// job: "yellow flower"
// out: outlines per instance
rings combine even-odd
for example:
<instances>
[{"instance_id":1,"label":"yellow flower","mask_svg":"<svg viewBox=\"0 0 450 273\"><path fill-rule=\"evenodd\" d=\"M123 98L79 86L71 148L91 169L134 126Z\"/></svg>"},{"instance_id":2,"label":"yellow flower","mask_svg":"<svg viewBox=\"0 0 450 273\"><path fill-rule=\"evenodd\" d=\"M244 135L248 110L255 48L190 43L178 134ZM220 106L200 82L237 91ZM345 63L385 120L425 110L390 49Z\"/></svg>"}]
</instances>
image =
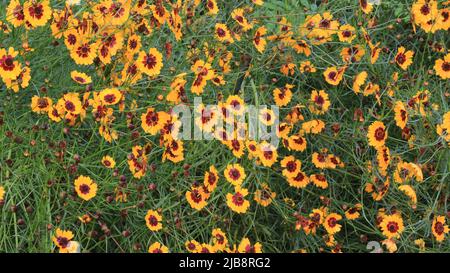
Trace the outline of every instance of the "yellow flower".
<instances>
[{"instance_id":1,"label":"yellow flower","mask_svg":"<svg viewBox=\"0 0 450 273\"><path fill-rule=\"evenodd\" d=\"M240 164L236 163L237 164L233 164L227 165L227 166L224 171L224 175L227 181L234 185L235 186L241 185L245 179L246 175L245 170Z\"/></svg>"},{"instance_id":2,"label":"yellow flower","mask_svg":"<svg viewBox=\"0 0 450 273\"><path fill-rule=\"evenodd\" d=\"M262 183L261 185L262 189L259 189L255 191L254 196L254 200L259 204L264 207L266 207L270 205L276 196L276 193L272 191L266 183Z\"/></svg>"},{"instance_id":3,"label":"yellow flower","mask_svg":"<svg viewBox=\"0 0 450 273\"><path fill-rule=\"evenodd\" d=\"M442 242L445 238L445 235L449 232L449 228L446 224L445 226L446 221L445 216L435 216L433 220L432 226L431 228L434 236L438 242Z\"/></svg>"},{"instance_id":4,"label":"yellow flower","mask_svg":"<svg viewBox=\"0 0 450 273\"><path fill-rule=\"evenodd\" d=\"M241 253L262 253L262 245L258 242L256 242L253 246L251 243L249 239L245 237L245 238L242 239L238 247L238 252Z\"/></svg>"},{"instance_id":5,"label":"yellow flower","mask_svg":"<svg viewBox=\"0 0 450 273\"><path fill-rule=\"evenodd\" d=\"M168 253L169 251L169 250L166 246L161 244L162 243L156 242L149 246L148 253Z\"/></svg>"},{"instance_id":6,"label":"yellow flower","mask_svg":"<svg viewBox=\"0 0 450 273\"><path fill-rule=\"evenodd\" d=\"M397 101L394 108L395 118L396 125L402 129L405 128L406 125L408 120L408 114L404 105L403 102L399 101Z\"/></svg>"},{"instance_id":7,"label":"yellow flower","mask_svg":"<svg viewBox=\"0 0 450 273\"><path fill-rule=\"evenodd\" d=\"M162 215L160 214L156 211L152 210L148 210L146 215L145 218L146 224L148 228L152 231L158 231L162 229Z\"/></svg>"},{"instance_id":8,"label":"yellow flower","mask_svg":"<svg viewBox=\"0 0 450 273\"><path fill-rule=\"evenodd\" d=\"M248 190L239 186L235 187L235 194L227 193L226 198L228 207L233 211L237 213L246 213L246 212L250 206L250 202L244 198L248 195Z\"/></svg>"},{"instance_id":9,"label":"yellow flower","mask_svg":"<svg viewBox=\"0 0 450 273\"><path fill-rule=\"evenodd\" d=\"M162 111L156 112L154 108L148 108L146 112L147 113L142 114L141 117L141 125L144 131L152 135L156 135L163 127L163 126L166 122L170 120L170 115L165 112Z\"/></svg>"},{"instance_id":10,"label":"yellow flower","mask_svg":"<svg viewBox=\"0 0 450 273\"><path fill-rule=\"evenodd\" d=\"M449 53L442 59L438 59L435 61L434 70L436 71L436 75L445 80L448 79L450 79L450 53Z\"/></svg>"},{"instance_id":11,"label":"yellow flower","mask_svg":"<svg viewBox=\"0 0 450 273\"><path fill-rule=\"evenodd\" d=\"M233 43L233 39L231 36L230 32L225 24L217 23L215 26L215 36L218 41L225 42Z\"/></svg>"},{"instance_id":12,"label":"yellow flower","mask_svg":"<svg viewBox=\"0 0 450 273\"><path fill-rule=\"evenodd\" d=\"M37 1L33 0L29 0L24 3L23 7L24 19L33 27L44 26L52 16L52 9L51 11L49 0Z\"/></svg>"},{"instance_id":13,"label":"yellow flower","mask_svg":"<svg viewBox=\"0 0 450 273\"><path fill-rule=\"evenodd\" d=\"M89 177L88 177L81 175L76 179L74 183L75 187L75 191L76 191L79 197L86 201L90 200L91 199L96 196L97 190L97 184Z\"/></svg>"},{"instance_id":14,"label":"yellow flower","mask_svg":"<svg viewBox=\"0 0 450 273\"><path fill-rule=\"evenodd\" d=\"M313 90L310 97L310 104L309 108L312 113L318 115L326 113L331 105L328 94L323 90Z\"/></svg>"},{"instance_id":15,"label":"yellow flower","mask_svg":"<svg viewBox=\"0 0 450 273\"><path fill-rule=\"evenodd\" d=\"M122 98L123 95L122 94L117 88L107 88L100 91L100 92L98 96L103 105L108 105L106 106L113 105L114 105L120 102Z\"/></svg>"},{"instance_id":16,"label":"yellow flower","mask_svg":"<svg viewBox=\"0 0 450 273\"><path fill-rule=\"evenodd\" d=\"M292 187L299 188L305 188L310 182L309 178L304 172L300 171L296 174L296 176L288 178L287 180L288 184Z\"/></svg>"},{"instance_id":17,"label":"yellow flower","mask_svg":"<svg viewBox=\"0 0 450 273\"><path fill-rule=\"evenodd\" d=\"M193 187L192 186L191 191L187 191L185 195L186 199L191 207L199 211L203 209L207 204L206 200L207 196L205 192L202 188L198 187Z\"/></svg>"},{"instance_id":18,"label":"yellow flower","mask_svg":"<svg viewBox=\"0 0 450 273\"><path fill-rule=\"evenodd\" d=\"M0 76L3 80L4 81L9 80L7 79L13 80L17 79L21 73L22 70L21 65L15 58L18 54L18 52L14 50L14 48L9 46L8 50L4 49L5 48L0 48Z\"/></svg>"},{"instance_id":19,"label":"yellow flower","mask_svg":"<svg viewBox=\"0 0 450 273\"><path fill-rule=\"evenodd\" d=\"M47 113L52 107L52 102L51 98L46 97L42 97L34 96L32 98L31 108L33 112L38 113Z\"/></svg>"},{"instance_id":20,"label":"yellow flower","mask_svg":"<svg viewBox=\"0 0 450 273\"><path fill-rule=\"evenodd\" d=\"M260 26L256 31L253 38L253 43L258 52L262 53L265 49L267 42L265 38L264 39L265 34L266 36L267 30L264 26Z\"/></svg>"},{"instance_id":21,"label":"yellow flower","mask_svg":"<svg viewBox=\"0 0 450 273\"><path fill-rule=\"evenodd\" d=\"M399 238L404 229L403 219L397 214L392 215L384 216L382 222L380 223L380 227L384 236L385 236L389 239L394 238Z\"/></svg>"},{"instance_id":22,"label":"yellow flower","mask_svg":"<svg viewBox=\"0 0 450 273\"><path fill-rule=\"evenodd\" d=\"M339 84L343 78L344 73L346 68L345 67L343 68L329 67L324 71L323 75L327 83L328 83L335 86Z\"/></svg>"},{"instance_id":23,"label":"yellow flower","mask_svg":"<svg viewBox=\"0 0 450 273\"><path fill-rule=\"evenodd\" d=\"M410 198L411 204L413 205L413 209L417 203L417 198L416 193L414 189L414 188L409 185L401 185L397 188Z\"/></svg>"},{"instance_id":24,"label":"yellow flower","mask_svg":"<svg viewBox=\"0 0 450 273\"><path fill-rule=\"evenodd\" d=\"M346 24L348 25L342 25L339 29L338 33L339 41L344 42L351 43L356 36L356 32L354 27L353 26Z\"/></svg>"},{"instance_id":25,"label":"yellow flower","mask_svg":"<svg viewBox=\"0 0 450 273\"><path fill-rule=\"evenodd\" d=\"M406 51L406 50L403 46L398 48L397 53L394 59L395 59L395 62L404 70L405 70L411 65L413 61L412 60L414 53L414 51L410 50Z\"/></svg>"},{"instance_id":26,"label":"yellow flower","mask_svg":"<svg viewBox=\"0 0 450 273\"><path fill-rule=\"evenodd\" d=\"M0 202L4 200L5 191L3 186L0 186Z\"/></svg>"},{"instance_id":27,"label":"yellow flower","mask_svg":"<svg viewBox=\"0 0 450 273\"><path fill-rule=\"evenodd\" d=\"M341 225L337 222L342 219L342 216L336 213L329 213L324 220L323 225L326 230L328 234L332 235L340 231L341 229Z\"/></svg>"},{"instance_id":28,"label":"yellow flower","mask_svg":"<svg viewBox=\"0 0 450 273\"><path fill-rule=\"evenodd\" d=\"M19 0L11 0L6 10L6 20L10 23L15 27L17 28L24 24L25 22L25 18L23 8L20 3Z\"/></svg>"},{"instance_id":29,"label":"yellow flower","mask_svg":"<svg viewBox=\"0 0 450 273\"><path fill-rule=\"evenodd\" d=\"M71 72L71 78L76 82L84 85L92 83L92 81L91 77L84 73L83 73L75 70Z\"/></svg>"},{"instance_id":30,"label":"yellow flower","mask_svg":"<svg viewBox=\"0 0 450 273\"><path fill-rule=\"evenodd\" d=\"M359 4L361 8L361 9L365 14L369 14L373 9L373 5L372 4L367 1L369 0L359 0Z\"/></svg>"},{"instance_id":31,"label":"yellow flower","mask_svg":"<svg viewBox=\"0 0 450 273\"><path fill-rule=\"evenodd\" d=\"M373 147L380 147L385 145L385 139L386 141L388 135L385 127L382 121L374 121L369 127L367 136L369 141L369 145Z\"/></svg>"},{"instance_id":32,"label":"yellow flower","mask_svg":"<svg viewBox=\"0 0 450 273\"><path fill-rule=\"evenodd\" d=\"M356 94L360 93L360 89L363 84L364 84L366 80L368 75L366 71L361 71L355 78L353 84L353 90Z\"/></svg>"},{"instance_id":33,"label":"yellow flower","mask_svg":"<svg viewBox=\"0 0 450 273\"><path fill-rule=\"evenodd\" d=\"M220 251L224 251L228 244L228 240L225 233L219 228L217 228L212 230L212 237L214 252Z\"/></svg>"},{"instance_id":34,"label":"yellow flower","mask_svg":"<svg viewBox=\"0 0 450 273\"><path fill-rule=\"evenodd\" d=\"M55 234L52 238L52 240L59 249L60 252L62 253L66 253L68 252L68 248L71 241L74 236L72 232L68 230L62 230L58 228L57 227Z\"/></svg>"},{"instance_id":35,"label":"yellow flower","mask_svg":"<svg viewBox=\"0 0 450 273\"><path fill-rule=\"evenodd\" d=\"M110 156L104 156L101 161L101 162L106 168L113 169L115 167L116 163L114 159Z\"/></svg>"},{"instance_id":36,"label":"yellow flower","mask_svg":"<svg viewBox=\"0 0 450 273\"><path fill-rule=\"evenodd\" d=\"M326 177L323 173L319 173L321 174L316 174L310 175L310 180L316 187L324 189L328 188L328 183Z\"/></svg>"},{"instance_id":37,"label":"yellow flower","mask_svg":"<svg viewBox=\"0 0 450 273\"><path fill-rule=\"evenodd\" d=\"M161 70L163 66L162 58L162 54L155 48L150 48L147 54L145 51L140 51L136 62L137 67L142 73L146 74L151 77L154 76L159 75Z\"/></svg>"},{"instance_id":38,"label":"yellow flower","mask_svg":"<svg viewBox=\"0 0 450 273\"><path fill-rule=\"evenodd\" d=\"M275 162L277 162L278 153L276 148L271 144L264 141L259 146L259 158L264 166L268 167L272 166Z\"/></svg>"}]
</instances>

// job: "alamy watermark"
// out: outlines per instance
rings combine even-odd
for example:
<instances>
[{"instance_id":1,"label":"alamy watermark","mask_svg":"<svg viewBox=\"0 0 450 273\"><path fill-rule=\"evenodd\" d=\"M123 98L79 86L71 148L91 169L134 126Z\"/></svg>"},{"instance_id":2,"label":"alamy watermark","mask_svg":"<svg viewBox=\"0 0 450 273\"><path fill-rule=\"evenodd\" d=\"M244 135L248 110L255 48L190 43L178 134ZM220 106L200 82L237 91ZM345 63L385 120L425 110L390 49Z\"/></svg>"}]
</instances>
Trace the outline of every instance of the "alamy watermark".
<instances>
[{"instance_id":1,"label":"alamy watermark","mask_svg":"<svg viewBox=\"0 0 450 273\"><path fill-rule=\"evenodd\" d=\"M222 141L235 140L241 141L250 140L254 140L258 142L267 142L277 149L279 142L279 138L277 133L279 126L279 108L275 105L268 106L266 105L249 105L242 103L232 103L212 105L204 105L201 97L195 97L193 108L185 104L180 104L173 107L170 114L177 120L177 129L172 131L172 137L177 140L218 140Z\"/></svg>"}]
</instances>

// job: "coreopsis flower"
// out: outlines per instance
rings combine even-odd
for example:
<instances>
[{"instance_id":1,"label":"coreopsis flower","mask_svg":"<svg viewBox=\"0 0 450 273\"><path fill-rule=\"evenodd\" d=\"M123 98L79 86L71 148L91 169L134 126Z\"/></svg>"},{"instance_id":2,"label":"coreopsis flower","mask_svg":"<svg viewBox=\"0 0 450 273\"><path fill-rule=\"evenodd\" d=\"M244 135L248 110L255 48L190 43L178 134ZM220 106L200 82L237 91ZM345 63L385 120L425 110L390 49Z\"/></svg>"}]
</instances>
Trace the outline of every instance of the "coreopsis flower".
<instances>
[{"instance_id":1,"label":"coreopsis flower","mask_svg":"<svg viewBox=\"0 0 450 273\"><path fill-rule=\"evenodd\" d=\"M274 112L273 110L266 108L259 110L259 118L260 122L266 126L270 126L274 124L277 117Z\"/></svg>"},{"instance_id":2,"label":"coreopsis flower","mask_svg":"<svg viewBox=\"0 0 450 273\"><path fill-rule=\"evenodd\" d=\"M144 131L152 135L156 135L163 127L164 124L170 119L170 115L165 112L162 111L156 112L154 108L148 108L146 112L147 113L142 114L141 117L141 125Z\"/></svg>"},{"instance_id":3,"label":"coreopsis flower","mask_svg":"<svg viewBox=\"0 0 450 273\"><path fill-rule=\"evenodd\" d=\"M360 217L360 212L362 208L362 204L359 203L352 207L351 207L345 211L345 215L348 220L354 220Z\"/></svg>"},{"instance_id":4,"label":"coreopsis flower","mask_svg":"<svg viewBox=\"0 0 450 273\"><path fill-rule=\"evenodd\" d=\"M296 177L299 172L301 171L301 167L302 165L301 161L297 159L294 156L290 155L292 156L287 156L283 158L280 163L281 167L283 168L282 173L286 178L291 178Z\"/></svg>"},{"instance_id":5,"label":"coreopsis flower","mask_svg":"<svg viewBox=\"0 0 450 273\"><path fill-rule=\"evenodd\" d=\"M406 49L402 46L398 48L397 53L394 59L397 64L404 70L406 70L413 62L412 60L414 55L414 51L410 50L406 51Z\"/></svg>"},{"instance_id":6,"label":"coreopsis flower","mask_svg":"<svg viewBox=\"0 0 450 273\"><path fill-rule=\"evenodd\" d=\"M93 63L95 58L97 57L97 53L99 45L98 41L92 42L86 37L82 36L83 37L78 37L72 49L70 49L70 54L71 58L75 61L76 64L81 65L89 65Z\"/></svg>"},{"instance_id":7,"label":"coreopsis flower","mask_svg":"<svg viewBox=\"0 0 450 273\"><path fill-rule=\"evenodd\" d=\"M253 44L257 50L258 52L263 53L265 49L267 42L264 36L266 35L267 31L267 30L264 26L260 26L256 31L253 38Z\"/></svg>"},{"instance_id":8,"label":"coreopsis flower","mask_svg":"<svg viewBox=\"0 0 450 273\"><path fill-rule=\"evenodd\" d=\"M325 127L325 123L321 120L317 119L313 119L315 120L312 120L302 123L302 128L306 134L307 133L317 134L323 131Z\"/></svg>"},{"instance_id":9,"label":"coreopsis flower","mask_svg":"<svg viewBox=\"0 0 450 273\"><path fill-rule=\"evenodd\" d=\"M324 189L328 188L328 182L325 175L322 173L318 174L314 174L310 175L310 180L313 184L314 185L319 188Z\"/></svg>"},{"instance_id":10,"label":"coreopsis flower","mask_svg":"<svg viewBox=\"0 0 450 273\"><path fill-rule=\"evenodd\" d=\"M310 47L305 40L299 40L292 43L292 45L293 49L299 54L303 54L308 57L309 56L311 55L311 49Z\"/></svg>"},{"instance_id":11,"label":"coreopsis flower","mask_svg":"<svg viewBox=\"0 0 450 273\"><path fill-rule=\"evenodd\" d=\"M218 41L224 42L233 43L234 41L228 28L227 25L221 23L217 23L215 26L215 36Z\"/></svg>"},{"instance_id":12,"label":"coreopsis flower","mask_svg":"<svg viewBox=\"0 0 450 273\"><path fill-rule=\"evenodd\" d=\"M204 190L200 187L192 187L190 191L187 191L185 195L186 199L191 207L199 211L203 209L207 204L206 200L207 196Z\"/></svg>"},{"instance_id":13,"label":"coreopsis flower","mask_svg":"<svg viewBox=\"0 0 450 273\"><path fill-rule=\"evenodd\" d=\"M217 183L219 178L217 170L212 164L209 169L209 171L206 171L204 177L204 186L206 186L209 192L210 192L214 191L217 186Z\"/></svg>"},{"instance_id":14,"label":"coreopsis flower","mask_svg":"<svg viewBox=\"0 0 450 273\"><path fill-rule=\"evenodd\" d=\"M376 148L377 152L377 160L380 170L384 172L388 167L391 161L390 151L388 147L384 146L380 146Z\"/></svg>"},{"instance_id":15,"label":"coreopsis flower","mask_svg":"<svg viewBox=\"0 0 450 273\"><path fill-rule=\"evenodd\" d=\"M212 242L214 250L214 252L223 251L224 251L228 244L228 240L226 234L220 228L216 228L212 230Z\"/></svg>"},{"instance_id":16,"label":"coreopsis flower","mask_svg":"<svg viewBox=\"0 0 450 273\"><path fill-rule=\"evenodd\" d=\"M75 71L71 71L71 75L70 73L72 80L73 80L77 83L84 85L92 83L92 78L86 74L85 73L74 70Z\"/></svg>"},{"instance_id":17,"label":"coreopsis flower","mask_svg":"<svg viewBox=\"0 0 450 273\"><path fill-rule=\"evenodd\" d=\"M392 214L394 215L388 215L384 216L381 223L380 222L380 227L384 236L385 236L389 239L394 238L399 238L401 234L404 230L404 227L403 220L400 215L396 214Z\"/></svg>"},{"instance_id":18,"label":"coreopsis flower","mask_svg":"<svg viewBox=\"0 0 450 273\"><path fill-rule=\"evenodd\" d=\"M184 146L182 141L180 140L171 139L165 143L164 146L164 151L162 157L162 162L163 162L167 159L174 163L176 163L180 162L184 160Z\"/></svg>"},{"instance_id":19,"label":"coreopsis flower","mask_svg":"<svg viewBox=\"0 0 450 273\"><path fill-rule=\"evenodd\" d=\"M435 62L434 69L437 75L441 78L445 80L448 79L450 79L450 53L446 54L443 59L437 59Z\"/></svg>"},{"instance_id":20,"label":"coreopsis flower","mask_svg":"<svg viewBox=\"0 0 450 273\"><path fill-rule=\"evenodd\" d=\"M253 28L253 24L246 19L244 15L245 11L241 8L237 8L232 11L231 16L241 27L243 32L245 32Z\"/></svg>"},{"instance_id":21,"label":"coreopsis flower","mask_svg":"<svg viewBox=\"0 0 450 273\"><path fill-rule=\"evenodd\" d=\"M313 73L317 71L317 70L314 65L309 61L304 61L300 63L299 69L301 73Z\"/></svg>"},{"instance_id":22,"label":"coreopsis flower","mask_svg":"<svg viewBox=\"0 0 450 273\"><path fill-rule=\"evenodd\" d=\"M360 45L354 45L356 46L347 47L343 48L340 53L341 56L343 61L347 63L352 63L359 62L365 54L365 52L364 48Z\"/></svg>"},{"instance_id":23,"label":"coreopsis flower","mask_svg":"<svg viewBox=\"0 0 450 273\"><path fill-rule=\"evenodd\" d=\"M111 24L116 26L123 25L128 19L130 14L131 4L132 0L115 0L113 1L107 2L106 6L108 7L106 21L107 22Z\"/></svg>"},{"instance_id":24,"label":"coreopsis flower","mask_svg":"<svg viewBox=\"0 0 450 273\"><path fill-rule=\"evenodd\" d=\"M385 125L380 121L375 121L369 126L367 135L369 143L370 146L375 147L379 147L384 146L388 135L386 129Z\"/></svg>"},{"instance_id":25,"label":"coreopsis flower","mask_svg":"<svg viewBox=\"0 0 450 273\"><path fill-rule=\"evenodd\" d=\"M410 200L410 201L413 207L414 208L417 203L417 196L415 191L413 187L409 185L400 185L398 188L398 189L411 199Z\"/></svg>"},{"instance_id":26,"label":"coreopsis flower","mask_svg":"<svg viewBox=\"0 0 450 273\"><path fill-rule=\"evenodd\" d=\"M369 0L358 0L359 2L360 7L362 11L366 14L368 14L373 11L373 6L372 4L367 1Z\"/></svg>"},{"instance_id":27,"label":"coreopsis flower","mask_svg":"<svg viewBox=\"0 0 450 273\"><path fill-rule=\"evenodd\" d=\"M97 193L97 188L98 190L97 184L89 177L81 175L74 181L75 190L79 197L86 201L87 201L95 197Z\"/></svg>"},{"instance_id":28,"label":"coreopsis flower","mask_svg":"<svg viewBox=\"0 0 450 273\"><path fill-rule=\"evenodd\" d=\"M227 108L230 112L232 114L239 116L243 115L245 111L245 104L242 98L237 95L233 95L228 97L225 103Z\"/></svg>"},{"instance_id":29,"label":"coreopsis flower","mask_svg":"<svg viewBox=\"0 0 450 273\"><path fill-rule=\"evenodd\" d=\"M402 101L397 101L394 108L395 118L396 125L402 129L405 128L406 125L408 120L408 113Z\"/></svg>"},{"instance_id":30,"label":"coreopsis flower","mask_svg":"<svg viewBox=\"0 0 450 273\"><path fill-rule=\"evenodd\" d=\"M254 194L254 200L260 205L264 207L266 207L270 205L276 196L276 193L271 190L269 186L265 183L262 183L261 185L261 189L257 189Z\"/></svg>"},{"instance_id":31,"label":"coreopsis flower","mask_svg":"<svg viewBox=\"0 0 450 273\"><path fill-rule=\"evenodd\" d=\"M276 105L280 107L282 106L286 106L291 101L292 97L292 93L291 89L296 86L290 84L286 84L285 87L277 88L276 87L273 91L273 95Z\"/></svg>"},{"instance_id":32,"label":"coreopsis flower","mask_svg":"<svg viewBox=\"0 0 450 273\"><path fill-rule=\"evenodd\" d=\"M164 24L169 15L168 11L166 9L163 4L163 1L155 1L155 3L154 5L150 5L150 8L152 12L153 17L157 20L158 23L162 25Z\"/></svg>"},{"instance_id":33,"label":"coreopsis flower","mask_svg":"<svg viewBox=\"0 0 450 273\"><path fill-rule=\"evenodd\" d=\"M122 94L117 88L106 88L99 92L98 97L102 103L103 105L108 106L114 105L120 102L122 98L123 95Z\"/></svg>"},{"instance_id":34,"label":"coreopsis flower","mask_svg":"<svg viewBox=\"0 0 450 273\"><path fill-rule=\"evenodd\" d=\"M224 171L224 175L227 181L234 185L234 186L238 186L242 184L246 177L245 169L239 164L237 162L236 164L232 164L228 165L227 166Z\"/></svg>"},{"instance_id":35,"label":"coreopsis flower","mask_svg":"<svg viewBox=\"0 0 450 273\"><path fill-rule=\"evenodd\" d=\"M214 247L212 245L204 243L203 242L200 246L198 253L214 253L215 251Z\"/></svg>"},{"instance_id":36,"label":"coreopsis flower","mask_svg":"<svg viewBox=\"0 0 450 273\"><path fill-rule=\"evenodd\" d=\"M394 175L394 181L401 184L406 182L412 179L413 178L418 182L422 182L423 180L423 173L421 169L417 164L400 161L397 165L393 177Z\"/></svg>"},{"instance_id":37,"label":"coreopsis flower","mask_svg":"<svg viewBox=\"0 0 450 273\"><path fill-rule=\"evenodd\" d=\"M9 79L13 80L17 79L21 73L22 69L20 64L15 57L17 57L18 53L19 52L15 51L13 47L9 47L8 50L4 49L5 48L0 48L0 76L4 82L5 81Z\"/></svg>"},{"instance_id":38,"label":"coreopsis flower","mask_svg":"<svg viewBox=\"0 0 450 273\"><path fill-rule=\"evenodd\" d=\"M314 152L312 155L312 162L316 168L322 169L326 168L330 168L329 167L331 163L326 149L322 149L318 154L318 152Z\"/></svg>"},{"instance_id":39,"label":"coreopsis flower","mask_svg":"<svg viewBox=\"0 0 450 273\"><path fill-rule=\"evenodd\" d=\"M248 190L239 186L235 186L235 191L232 195L232 193L227 193L226 198L228 207L233 211L240 214L241 213L246 213L248 209L250 206L250 202L244 198L248 195Z\"/></svg>"},{"instance_id":40,"label":"coreopsis flower","mask_svg":"<svg viewBox=\"0 0 450 273\"><path fill-rule=\"evenodd\" d=\"M371 50L370 56L370 60L371 64L373 64L378 60L380 52L381 52L382 48L378 46L381 44L379 42L374 45L371 43L369 43L369 46Z\"/></svg>"},{"instance_id":41,"label":"coreopsis flower","mask_svg":"<svg viewBox=\"0 0 450 273\"><path fill-rule=\"evenodd\" d=\"M295 68L297 66L293 63L286 63L281 66L280 71L281 73L287 76L290 75L290 76L294 75L295 72Z\"/></svg>"},{"instance_id":42,"label":"coreopsis flower","mask_svg":"<svg viewBox=\"0 0 450 273\"><path fill-rule=\"evenodd\" d=\"M145 221L148 228L152 231L158 231L162 229L162 222L163 218L161 214L158 212L154 210L148 210L146 215L145 217Z\"/></svg>"},{"instance_id":43,"label":"coreopsis flower","mask_svg":"<svg viewBox=\"0 0 450 273\"><path fill-rule=\"evenodd\" d=\"M23 7L20 3L19 0L11 0L8 5L6 9L6 20L10 23L15 27L17 28L24 24L25 22L25 17L23 9Z\"/></svg>"},{"instance_id":44,"label":"coreopsis flower","mask_svg":"<svg viewBox=\"0 0 450 273\"><path fill-rule=\"evenodd\" d=\"M144 51L140 51L137 59L136 64L137 68L143 73L151 77L159 75L161 70L163 66L162 55L156 48L150 48L148 52L148 53Z\"/></svg>"},{"instance_id":45,"label":"coreopsis flower","mask_svg":"<svg viewBox=\"0 0 450 273\"><path fill-rule=\"evenodd\" d=\"M342 219L342 216L336 213L329 213L325 218L322 225L323 225L326 230L328 234L332 235L340 231L342 226L337 222Z\"/></svg>"},{"instance_id":46,"label":"coreopsis flower","mask_svg":"<svg viewBox=\"0 0 450 273\"><path fill-rule=\"evenodd\" d=\"M71 241L74 237L73 233L69 230L62 230L58 228L57 227L55 234L52 238L52 240L59 249L60 254L61 253L68 253Z\"/></svg>"},{"instance_id":47,"label":"coreopsis flower","mask_svg":"<svg viewBox=\"0 0 450 273\"><path fill-rule=\"evenodd\" d=\"M432 230L432 232L437 241L440 242L444 241L446 234L449 233L449 227L444 223L446 223L446 219L445 216L435 216L433 220L431 228Z\"/></svg>"},{"instance_id":48,"label":"coreopsis flower","mask_svg":"<svg viewBox=\"0 0 450 273\"><path fill-rule=\"evenodd\" d=\"M300 151L301 152L305 150L307 146L307 140L303 136L298 134L294 134L289 137L287 141L288 146L286 147L290 150L296 151Z\"/></svg>"},{"instance_id":49,"label":"coreopsis flower","mask_svg":"<svg viewBox=\"0 0 450 273\"><path fill-rule=\"evenodd\" d=\"M440 29L447 31L450 27L450 8L443 8L439 10L438 9L437 23Z\"/></svg>"},{"instance_id":50,"label":"coreopsis flower","mask_svg":"<svg viewBox=\"0 0 450 273\"><path fill-rule=\"evenodd\" d=\"M411 11L414 17L414 22L417 24L422 24L426 23L431 20L432 20L437 16L438 12L438 6L437 1L433 0L427 1L429 0L420 0L415 2L412 6Z\"/></svg>"},{"instance_id":51,"label":"coreopsis flower","mask_svg":"<svg viewBox=\"0 0 450 273\"><path fill-rule=\"evenodd\" d=\"M275 162L277 162L278 153L276 148L271 144L265 141L259 144L259 158L264 166L268 167L272 166Z\"/></svg>"},{"instance_id":52,"label":"coreopsis flower","mask_svg":"<svg viewBox=\"0 0 450 273\"><path fill-rule=\"evenodd\" d=\"M106 155L108 156L104 156L101 161L102 165L106 167L106 168L113 169L114 169L114 168L116 164L115 160L110 156Z\"/></svg>"},{"instance_id":53,"label":"coreopsis flower","mask_svg":"<svg viewBox=\"0 0 450 273\"><path fill-rule=\"evenodd\" d=\"M191 67L191 72L192 70L195 74L195 78L192 84L191 88L191 92L195 94L199 95L204 92L203 91L206 85L208 80L210 80L214 78L215 74L214 70L211 68L211 64L206 62L202 60L197 60Z\"/></svg>"},{"instance_id":54,"label":"coreopsis flower","mask_svg":"<svg viewBox=\"0 0 450 273\"><path fill-rule=\"evenodd\" d=\"M37 1L33 0L27 0L23 5L23 12L25 21L31 26L34 27L44 26L52 16L52 11L50 5L50 1L48 0Z\"/></svg>"},{"instance_id":55,"label":"coreopsis flower","mask_svg":"<svg viewBox=\"0 0 450 273\"><path fill-rule=\"evenodd\" d=\"M304 172L300 171L294 176L286 179L288 183L291 187L298 188L304 188L310 183L310 179L309 178Z\"/></svg>"},{"instance_id":56,"label":"coreopsis flower","mask_svg":"<svg viewBox=\"0 0 450 273\"><path fill-rule=\"evenodd\" d=\"M4 201L5 190L3 186L0 186L0 202Z\"/></svg>"},{"instance_id":57,"label":"coreopsis flower","mask_svg":"<svg viewBox=\"0 0 450 273\"><path fill-rule=\"evenodd\" d=\"M148 253L168 253L169 251L168 247L158 242L154 242L156 243L151 244L148 249Z\"/></svg>"},{"instance_id":58,"label":"coreopsis flower","mask_svg":"<svg viewBox=\"0 0 450 273\"><path fill-rule=\"evenodd\" d=\"M323 90L313 90L310 97L310 103L309 108L312 113L318 115L323 114L327 112L331 104L327 93Z\"/></svg>"},{"instance_id":59,"label":"coreopsis flower","mask_svg":"<svg viewBox=\"0 0 450 273\"><path fill-rule=\"evenodd\" d=\"M346 67L339 68L335 67L329 67L323 72L323 76L324 76L326 82L330 84L335 86L339 84L343 78L344 73L346 69Z\"/></svg>"},{"instance_id":60,"label":"coreopsis flower","mask_svg":"<svg viewBox=\"0 0 450 273\"><path fill-rule=\"evenodd\" d=\"M207 0L205 5L207 10L208 10L208 14L213 15L217 15L219 11L219 9L216 0Z\"/></svg>"},{"instance_id":61,"label":"coreopsis flower","mask_svg":"<svg viewBox=\"0 0 450 273\"><path fill-rule=\"evenodd\" d=\"M449 144L450 142L450 111L443 115L442 122L441 124L437 124L436 129L437 134L444 138Z\"/></svg>"},{"instance_id":62,"label":"coreopsis flower","mask_svg":"<svg viewBox=\"0 0 450 273\"><path fill-rule=\"evenodd\" d=\"M238 253L262 253L262 245L258 242L256 242L253 246L251 243L249 239L247 238L243 238L239 244L238 249Z\"/></svg>"},{"instance_id":63,"label":"coreopsis flower","mask_svg":"<svg viewBox=\"0 0 450 273\"><path fill-rule=\"evenodd\" d=\"M52 99L48 97L43 97L33 96L32 99L31 108L33 112L38 113L47 113L52 107Z\"/></svg>"},{"instance_id":64,"label":"coreopsis flower","mask_svg":"<svg viewBox=\"0 0 450 273\"><path fill-rule=\"evenodd\" d=\"M366 71L362 71L354 78L353 87L353 91L357 94L361 92L360 89L363 84L364 86L364 84L366 80L368 75Z\"/></svg>"},{"instance_id":65,"label":"coreopsis flower","mask_svg":"<svg viewBox=\"0 0 450 273\"><path fill-rule=\"evenodd\" d=\"M340 26L338 33L339 41L344 42L351 43L356 37L356 31L354 27L350 25L347 24L345 25Z\"/></svg>"},{"instance_id":66,"label":"coreopsis flower","mask_svg":"<svg viewBox=\"0 0 450 273\"><path fill-rule=\"evenodd\" d=\"M193 253L199 253L201 247L200 243L195 240L192 240L185 242L185 246L188 251L188 252Z\"/></svg>"}]
</instances>

